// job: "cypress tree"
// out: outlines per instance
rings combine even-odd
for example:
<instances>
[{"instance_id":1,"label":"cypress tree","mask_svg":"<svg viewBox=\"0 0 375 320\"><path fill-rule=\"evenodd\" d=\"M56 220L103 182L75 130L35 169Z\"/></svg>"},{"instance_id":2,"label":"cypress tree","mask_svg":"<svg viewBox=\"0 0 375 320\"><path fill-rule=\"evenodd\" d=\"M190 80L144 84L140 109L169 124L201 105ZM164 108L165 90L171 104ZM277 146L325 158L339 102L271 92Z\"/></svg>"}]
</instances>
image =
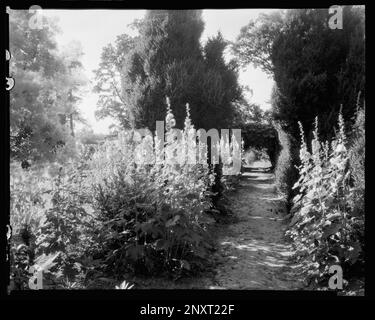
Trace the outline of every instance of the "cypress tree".
<instances>
[{"instance_id":1,"label":"cypress tree","mask_svg":"<svg viewBox=\"0 0 375 320\"><path fill-rule=\"evenodd\" d=\"M134 49L129 54L123 69L123 90L127 107L131 111L134 127L147 127L154 131L156 120L164 120L166 111L165 96L169 97L176 120L176 128L182 128L185 116L185 104L190 103L192 120L196 128L221 128L230 126L234 112L233 103L241 99L241 88L238 84L237 77L237 66L232 62L226 63L224 59L224 51L226 43L220 34L207 42L206 46L202 48L200 40L204 27L201 10L149 10L142 22L138 24L140 35Z\"/></svg>"}]
</instances>

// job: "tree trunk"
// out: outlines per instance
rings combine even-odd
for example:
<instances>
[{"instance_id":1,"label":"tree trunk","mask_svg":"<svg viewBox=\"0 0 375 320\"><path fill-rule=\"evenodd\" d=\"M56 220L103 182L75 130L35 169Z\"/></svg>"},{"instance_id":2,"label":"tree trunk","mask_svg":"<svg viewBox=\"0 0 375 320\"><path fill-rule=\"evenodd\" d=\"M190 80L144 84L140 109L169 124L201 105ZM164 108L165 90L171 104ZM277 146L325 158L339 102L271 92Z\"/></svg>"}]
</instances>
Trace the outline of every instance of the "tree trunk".
<instances>
[{"instance_id":1,"label":"tree trunk","mask_svg":"<svg viewBox=\"0 0 375 320\"><path fill-rule=\"evenodd\" d=\"M74 134L74 126L73 117L73 113L71 113L70 116L70 125L71 133L72 137L76 136Z\"/></svg>"}]
</instances>

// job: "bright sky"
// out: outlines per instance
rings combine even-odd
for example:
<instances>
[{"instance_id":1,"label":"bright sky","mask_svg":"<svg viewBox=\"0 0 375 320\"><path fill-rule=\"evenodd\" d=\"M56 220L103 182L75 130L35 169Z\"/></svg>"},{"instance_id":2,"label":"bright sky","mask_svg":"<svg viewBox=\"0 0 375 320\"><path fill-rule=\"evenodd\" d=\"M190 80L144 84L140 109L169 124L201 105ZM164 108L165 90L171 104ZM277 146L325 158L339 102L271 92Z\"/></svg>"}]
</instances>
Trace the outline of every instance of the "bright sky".
<instances>
[{"instance_id":1,"label":"bright sky","mask_svg":"<svg viewBox=\"0 0 375 320\"><path fill-rule=\"evenodd\" d=\"M92 71L98 67L102 48L108 44L115 41L117 35L126 33L132 36L136 33L127 26L136 19L141 18L145 15L145 10L50 10L44 9L42 14L55 17L62 32L57 35L57 42L61 47L74 40L81 42L84 54L82 62L88 77L91 81L87 93L81 102L79 107L82 113L94 131L100 133L107 133L109 125L113 123L113 119L97 120L94 115L98 97L91 89L93 85L94 75ZM201 40L205 42L209 36L213 36L220 30L224 38L233 42L239 34L241 28L248 23L251 19L255 18L262 12L269 12L273 9L228 9L224 10L203 10L203 17L205 24L205 29ZM269 108L269 102L273 81L263 71L250 66L245 70L241 70L240 75L240 80L241 84L246 85L253 91L253 95L248 97L249 101L260 104L262 108Z\"/></svg>"}]
</instances>

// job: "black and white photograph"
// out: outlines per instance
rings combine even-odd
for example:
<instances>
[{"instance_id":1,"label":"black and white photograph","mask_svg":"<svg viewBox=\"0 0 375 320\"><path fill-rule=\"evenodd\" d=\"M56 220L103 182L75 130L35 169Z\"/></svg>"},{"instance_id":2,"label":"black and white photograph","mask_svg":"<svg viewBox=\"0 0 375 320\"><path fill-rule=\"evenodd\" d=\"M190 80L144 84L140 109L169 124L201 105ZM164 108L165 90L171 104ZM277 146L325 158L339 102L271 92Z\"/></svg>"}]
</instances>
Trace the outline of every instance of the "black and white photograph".
<instances>
[{"instance_id":1,"label":"black and white photograph","mask_svg":"<svg viewBox=\"0 0 375 320\"><path fill-rule=\"evenodd\" d=\"M365 297L365 114L366 110L365 71L365 5L329 5L317 8L235 8L159 9L115 7L107 6L76 7L70 0L60 7L36 2L22 9L9 2L4 7L7 23L5 49L6 84L4 92L8 106L3 104L8 146L2 149L8 170L2 181L8 191L2 195L3 208L8 208L9 216L2 228L6 231L6 295L64 291L79 290L88 293L93 290L134 290L161 289L167 292L204 290L232 292L293 292ZM230 313L237 307L220 303L219 310L194 305L180 312ZM148 305L137 313L174 318L176 310Z\"/></svg>"}]
</instances>

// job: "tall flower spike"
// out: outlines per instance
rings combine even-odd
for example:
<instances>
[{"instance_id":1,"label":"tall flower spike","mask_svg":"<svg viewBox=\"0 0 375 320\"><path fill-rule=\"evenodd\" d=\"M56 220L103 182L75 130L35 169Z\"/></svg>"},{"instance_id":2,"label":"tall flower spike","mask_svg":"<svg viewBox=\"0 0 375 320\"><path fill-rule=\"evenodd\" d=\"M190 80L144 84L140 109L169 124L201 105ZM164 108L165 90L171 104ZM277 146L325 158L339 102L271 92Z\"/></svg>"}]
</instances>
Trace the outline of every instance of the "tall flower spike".
<instances>
[{"instance_id":1,"label":"tall flower spike","mask_svg":"<svg viewBox=\"0 0 375 320\"><path fill-rule=\"evenodd\" d=\"M343 119L342 112L342 104L341 106L338 119L339 127L339 141L340 141L344 144L346 143L345 126L344 117Z\"/></svg>"},{"instance_id":2,"label":"tall flower spike","mask_svg":"<svg viewBox=\"0 0 375 320\"><path fill-rule=\"evenodd\" d=\"M176 122L173 114L171 108L169 97L166 97L167 108L166 123L166 130L168 131L175 126Z\"/></svg>"},{"instance_id":3,"label":"tall flower spike","mask_svg":"<svg viewBox=\"0 0 375 320\"><path fill-rule=\"evenodd\" d=\"M191 125L191 121L190 110L189 103L186 103L186 116L184 125L184 129L186 130L190 129L192 124Z\"/></svg>"},{"instance_id":4,"label":"tall flower spike","mask_svg":"<svg viewBox=\"0 0 375 320\"><path fill-rule=\"evenodd\" d=\"M319 159L320 145L318 131L318 118L316 115L315 119L314 128L313 134L314 138L312 142L312 151L313 155L317 156Z\"/></svg>"},{"instance_id":5,"label":"tall flower spike","mask_svg":"<svg viewBox=\"0 0 375 320\"><path fill-rule=\"evenodd\" d=\"M300 158L302 163L307 163L309 158L309 154L307 148L305 137L305 135L302 124L299 120L298 123L300 131L301 143L300 154Z\"/></svg>"},{"instance_id":6,"label":"tall flower spike","mask_svg":"<svg viewBox=\"0 0 375 320\"><path fill-rule=\"evenodd\" d=\"M301 145L304 147L306 147L305 136L303 135L305 135L303 127L301 122L299 121L298 120L299 129L300 129Z\"/></svg>"},{"instance_id":7,"label":"tall flower spike","mask_svg":"<svg viewBox=\"0 0 375 320\"><path fill-rule=\"evenodd\" d=\"M171 112L171 108L170 101L169 97L166 97L167 111L167 113L170 113Z\"/></svg>"},{"instance_id":8,"label":"tall flower spike","mask_svg":"<svg viewBox=\"0 0 375 320\"><path fill-rule=\"evenodd\" d=\"M316 116L315 119L314 128L315 126L314 134L317 139L319 138L318 135L318 116Z\"/></svg>"}]
</instances>

